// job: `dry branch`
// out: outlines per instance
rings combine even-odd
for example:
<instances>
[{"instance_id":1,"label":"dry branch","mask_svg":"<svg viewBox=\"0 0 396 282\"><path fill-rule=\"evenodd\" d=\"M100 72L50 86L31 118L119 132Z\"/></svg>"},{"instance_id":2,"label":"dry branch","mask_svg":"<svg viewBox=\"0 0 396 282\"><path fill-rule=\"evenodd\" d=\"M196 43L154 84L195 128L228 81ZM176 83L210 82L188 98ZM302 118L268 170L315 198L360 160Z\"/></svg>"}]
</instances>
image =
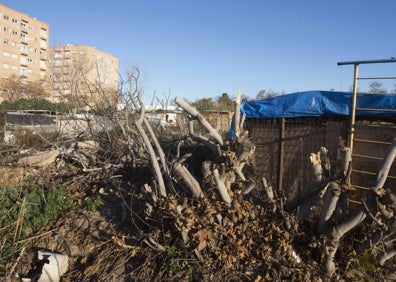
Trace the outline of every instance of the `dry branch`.
<instances>
[{"instance_id":1,"label":"dry branch","mask_svg":"<svg viewBox=\"0 0 396 282\"><path fill-rule=\"evenodd\" d=\"M201 198L205 197L200 186L198 182L188 169L178 161L173 165L172 171L177 175L177 176L181 178L183 183L187 186L191 192L194 198Z\"/></svg>"},{"instance_id":2,"label":"dry branch","mask_svg":"<svg viewBox=\"0 0 396 282\"><path fill-rule=\"evenodd\" d=\"M196 134L194 131L194 125L193 120L190 120L189 123L189 132L191 139L195 141L203 144L210 149L212 153L216 156L219 156L221 152L220 151L218 148L217 144L213 142L207 138L201 135Z\"/></svg>"},{"instance_id":3,"label":"dry branch","mask_svg":"<svg viewBox=\"0 0 396 282\"><path fill-rule=\"evenodd\" d=\"M238 90L235 101L234 120L234 129L235 135L237 142L239 142L240 132L240 112L241 96L241 92L239 91Z\"/></svg>"},{"instance_id":4,"label":"dry branch","mask_svg":"<svg viewBox=\"0 0 396 282\"><path fill-rule=\"evenodd\" d=\"M379 193L379 189L383 188L383 186L387 178L390 169L396 156L396 138L395 138L392 143L392 144L388 150L379 170L377 174L377 176L375 184L372 188L373 191L377 194Z\"/></svg>"},{"instance_id":5,"label":"dry branch","mask_svg":"<svg viewBox=\"0 0 396 282\"><path fill-rule=\"evenodd\" d=\"M392 258L396 255L396 250L392 250L392 251L387 252L381 255L378 260L378 264L382 266L386 263L385 262Z\"/></svg>"},{"instance_id":6,"label":"dry branch","mask_svg":"<svg viewBox=\"0 0 396 282\"><path fill-rule=\"evenodd\" d=\"M155 152L151 143L142 125L144 121L145 117L145 111L143 103L141 101L139 92L137 93L138 97L133 97L133 95L130 95L131 100L133 103L136 109L139 109L139 118L134 122L140 134L149 153L154 172L155 172L155 177L158 183L160 195L163 197L167 196L166 188L161 171Z\"/></svg>"},{"instance_id":7,"label":"dry branch","mask_svg":"<svg viewBox=\"0 0 396 282\"><path fill-rule=\"evenodd\" d=\"M371 210L375 208L378 196L381 196L382 187L386 180L391 166L396 156L396 141L395 138L387 153L377 174L377 177L372 189L372 193L366 196L366 198L362 200L364 204L354 213L349 216L341 223L335 226L332 234L330 243L332 246L331 250L328 254L326 260L325 268L327 273L329 274L335 271L334 258L341 239L345 234L354 228L362 222L367 216L367 215L372 213ZM384 261L386 261L386 256L385 254Z\"/></svg>"},{"instance_id":8,"label":"dry branch","mask_svg":"<svg viewBox=\"0 0 396 282\"><path fill-rule=\"evenodd\" d=\"M222 199L226 204L231 204L232 201L227 190L226 186L224 182L220 177L218 169L213 169L212 171L217 187L217 188Z\"/></svg>"},{"instance_id":9,"label":"dry branch","mask_svg":"<svg viewBox=\"0 0 396 282\"><path fill-rule=\"evenodd\" d=\"M223 140L221 136L210 124L202 115L202 114L198 112L195 108L188 104L187 102L180 98L175 98L175 103L185 110L188 113L192 116L196 118L200 124L204 127L215 140L217 144L223 146Z\"/></svg>"},{"instance_id":10,"label":"dry branch","mask_svg":"<svg viewBox=\"0 0 396 282\"><path fill-rule=\"evenodd\" d=\"M331 222L332 221L330 221L336 209L339 197L341 193L341 187L338 183L334 182L330 182L328 189L327 189L323 205L319 216L318 225L318 233L321 234L326 233L326 232L330 226Z\"/></svg>"}]
</instances>

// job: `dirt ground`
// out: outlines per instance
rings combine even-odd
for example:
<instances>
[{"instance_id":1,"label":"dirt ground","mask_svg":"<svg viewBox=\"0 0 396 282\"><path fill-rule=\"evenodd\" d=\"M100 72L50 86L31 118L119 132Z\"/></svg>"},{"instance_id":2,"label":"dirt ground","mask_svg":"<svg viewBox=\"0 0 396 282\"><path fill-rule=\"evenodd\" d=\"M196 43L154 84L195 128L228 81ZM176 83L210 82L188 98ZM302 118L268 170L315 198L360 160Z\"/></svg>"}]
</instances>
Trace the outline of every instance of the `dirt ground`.
<instances>
[{"instance_id":1,"label":"dirt ground","mask_svg":"<svg viewBox=\"0 0 396 282\"><path fill-rule=\"evenodd\" d=\"M60 160L44 168L19 167L4 162L0 170L0 182L2 186L23 186L24 179L31 174L40 183L66 187L68 194L64 197L72 200L71 206L43 228L22 242L26 247L16 260L9 261L5 267L23 277L29 275L35 267L37 250L42 249L65 254L69 257L68 270L62 277L62 281L270 281L389 281L395 278L394 260L389 261L383 268L371 267L370 257L356 252L365 232L372 232L377 226L369 221L346 236L343 240L336 256L337 273L330 277L326 276L322 267L323 253L320 247L324 239L316 236L314 222L309 219L297 225L294 215L272 207L258 188L248 195L243 195L241 187L233 187L231 194L233 201L231 206L224 205L212 183L201 183L206 195L205 199L194 199L182 190L158 201L154 207L147 204L153 199L142 188L145 183L154 183L150 165L144 161L137 165L126 162L121 166L86 172L76 163ZM200 164L196 159L191 159L190 168L198 172Z\"/></svg>"}]
</instances>

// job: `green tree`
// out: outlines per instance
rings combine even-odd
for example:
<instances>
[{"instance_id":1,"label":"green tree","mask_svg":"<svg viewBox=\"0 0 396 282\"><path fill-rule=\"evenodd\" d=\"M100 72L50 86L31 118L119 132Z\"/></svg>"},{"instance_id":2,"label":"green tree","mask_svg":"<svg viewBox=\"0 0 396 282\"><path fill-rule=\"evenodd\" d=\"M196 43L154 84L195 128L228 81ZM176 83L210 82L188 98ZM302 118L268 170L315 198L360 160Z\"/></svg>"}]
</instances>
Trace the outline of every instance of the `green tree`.
<instances>
[{"instance_id":1,"label":"green tree","mask_svg":"<svg viewBox=\"0 0 396 282\"><path fill-rule=\"evenodd\" d=\"M192 104L199 112L203 112L207 110L212 110L216 108L215 104L212 98L203 98L198 100L197 100L193 103Z\"/></svg>"},{"instance_id":2,"label":"green tree","mask_svg":"<svg viewBox=\"0 0 396 282\"><path fill-rule=\"evenodd\" d=\"M222 93L220 97L219 95L216 100L217 104L217 108L221 110L230 110L232 111L234 106L234 102L229 96L227 93Z\"/></svg>"},{"instance_id":3,"label":"green tree","mask_svg":"<svg viewBox=\"0 0 396 282\"><path fill-rule=\"evenodd\" d=\"M4 100L0 105L0 110L6 111L25 110L45 110L55 112L65 113L69 112L71 108L68 104L62 103L53 103L45 99L40 98L32 99L28 99L22 98L12 102L8 100Z\"/></svg>"}]
</instances>

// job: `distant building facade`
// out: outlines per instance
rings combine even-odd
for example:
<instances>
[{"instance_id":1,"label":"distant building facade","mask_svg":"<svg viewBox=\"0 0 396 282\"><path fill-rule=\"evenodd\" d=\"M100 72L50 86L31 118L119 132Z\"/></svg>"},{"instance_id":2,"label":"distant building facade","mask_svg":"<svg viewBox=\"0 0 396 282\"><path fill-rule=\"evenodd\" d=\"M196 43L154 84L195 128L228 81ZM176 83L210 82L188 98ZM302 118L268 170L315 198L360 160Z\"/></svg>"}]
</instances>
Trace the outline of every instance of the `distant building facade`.
<instances>
[{"instance_id":1,"label":"distant building facade","mask_svg":"<svg viewBox=\"0 0 396 282\"><path fill-rule=\"evenodd\" d=\"M25 80L30 81L45 80L47 68L47 55L49 32L49 28L47 24L28 15L14 10L4 5L0 4L0 71L1 79L7 79L12 75L22 76Z\"/></svg>"},{"instance_id":2,"label":"distant building facade","mask_svg":"<svg viewBox=\"0 0 396 282\"><path fill-rule=\"evenodd\" d=\"M9 79L12 75L22 78L22 82L38 82L47 90L49 95L48 99L54 102L62 101L77 104L81 102L92 108L100 101L104 103L117 105L116 91L118 86L118 58L87 45L69 45L53 47L48 47L49 37L49 25L21 12L12 9L0 3L0 81ZM0 102L6 97L4 89L0 89ZM107 97L97 97L98 89Z\"/></svg>"},{"instance_id":3,"label":"distant building facade","mask_svg":"<svg viewBox=\"0 0 396 282\"><path fill-rule=\"evenodd\" d=\"M91 108L99 101L103 102L103 98L108 99L107 103L117 105L116 91L118 86L118 67L119 63L117 58L109 54L87 45L73 45L69 44L64 46L58 46L49 48L49 74L55 101L65 101L74 103L78 106L87 106ZM106 94L106 97L97 97L99 92L104 92L99 94Z\"/></svg>"}]
</instances>

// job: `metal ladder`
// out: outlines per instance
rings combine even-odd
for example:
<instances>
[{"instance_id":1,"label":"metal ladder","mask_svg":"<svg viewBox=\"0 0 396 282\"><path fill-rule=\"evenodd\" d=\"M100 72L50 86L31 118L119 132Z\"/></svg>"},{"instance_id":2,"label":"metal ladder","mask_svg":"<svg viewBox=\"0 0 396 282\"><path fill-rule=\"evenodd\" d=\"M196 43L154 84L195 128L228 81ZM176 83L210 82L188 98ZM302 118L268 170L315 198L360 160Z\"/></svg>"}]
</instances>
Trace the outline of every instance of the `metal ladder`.
<instances>
[{"instance_id":1,"label":"metal ladder","mask_svg":"<svg viewBox=\"0 0 396 282\"><path fill-rule=\"evenodd\" d=\"M371 111L392 112L396 113L396 109L360 108L362 107L357 107L359 95L357 92L359 80L376 80L391 79L396 80L396 77L358 77L359 69L359 65L365 64L396 63L395 57L390 59L357 61L339 62L338 61L337 66L348 65L354 65L354 70L353 85L351 107L350 119L348 136L347 145L350 149L352 153L352 165L354 158L358 158L362 160L381 162L382 158L378 156L374 156L367 153L362 154L355 151L355 143L357 146L364 143L366 144L376 146L385 146L389 147L391 143L390 141L376 140L371 137L365 138L356 138L355 133L356 125L356 112L362 110L369 112ZM370 175L374 177L378 172L374 170L363 170L355 169L352 167L352 173L364 175ZM370 189L370 187L354 185L352 182L351 186L365 190ZM396 136L396 124L390 126L390 130L395 130L394 136ZM388 175L388 178L396 180L396 175ZM365 95L379 95L374 93L365 93ZM358 125L362 127L366 125ZM346 182L350 182L349 178ZM384 127L389 125L383 125ZM377 126L382 126L381 124Z\"/></svg>"}]
</instances>

